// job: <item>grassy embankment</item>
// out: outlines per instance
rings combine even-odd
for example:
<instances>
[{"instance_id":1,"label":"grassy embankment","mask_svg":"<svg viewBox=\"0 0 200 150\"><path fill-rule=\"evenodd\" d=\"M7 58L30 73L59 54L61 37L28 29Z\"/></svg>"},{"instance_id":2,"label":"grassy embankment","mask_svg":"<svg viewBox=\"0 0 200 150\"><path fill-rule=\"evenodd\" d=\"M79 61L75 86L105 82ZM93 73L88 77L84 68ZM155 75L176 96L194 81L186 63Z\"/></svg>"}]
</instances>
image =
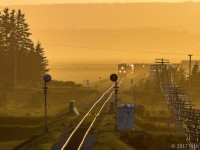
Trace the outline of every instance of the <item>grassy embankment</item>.
<instances>
[{"instance_id":1,"label":"grassy embankment","mask_svg":"<svg viewBox=\"0 0 200 150\"><path fill-rule=\"evenodd\" d=\"M136 112L135 121L135 130L126 132L116 132L114 129L114 115L110 115L108 114L101 117L99 121L99 125L96 131L97 132L96 141L94 146L94 150L114 150L125 149L129 150L136 149L153 150L166 149L166 150L171 148L171 144L175 144L186 143L184 134L176 134L175 131L173 121L173 116L168 112L168 108L164 98L161 93L157 92L153 92L153 88L146 89L141 86L136 86L136 105L140 106ZM123 101L119 102L119 106L124 103L133 103L133 92L130 92L130 87L129 80L126 79L125 84L121 86L119 94Z\"/></svg>"},{"instance_id":2,"label":"grassy embankment","mask_svg":"<svg viewBox=\"0 0 200 150\"><path fill-rule=\"evenodd\" d=\"M1 114L0 119L0 148L5 150L9 150L34 135L41 134L43 133L44 116L44 101L43 96L42 85L32 86L22 85L11 91L7 93L7 97L5 103L1 105L0 114ZM48 119L50 132L46 135L41 136L38 140L37 146L33 149L50 149L54 143L56 143L62 133L68 129L72 122L76 121L79 117L72 115L67 114L68 110L68 105L70 100L76 100L76 105L79 111L83 113L92 102L98 97L96 89L92 88L88 91L86 87L72 86L62 86L54 85L50 83L48 93Z\"/></svg>"},{"instance_id":3,"label":"grassy embankment","mask_svg":"<svg viewBox=\"0 0 200 150\"><path fill-rule=\"evenodd\" d=\"M173 118L167 111L167 106L161 94L154 92L150 90L145 90L140 87L136 87L137 95L136 104L141 106L136 115L135 120L135 131L125 132L116 132L114 129L114 115L106 113L100 116L95 125L96 125L94 132L96 136L94 145L93 149L96 150L126 149L129 150L142 148L145 149L152 149L161 143L162 147L169 147L173 143L185 143L185 137L182 135L178 135L174 134ZM51 149L53 145L60 139L60 137L68 132L72 124L79 120L82 116L78 117L70 116L66 114L58 116L60 117L52 116L49 126L50 130L48 134L42 136L32 144L32 146L25 149L34 150L46 150ZM69 101L63 99L66 97L70 97L69 94L75 93L76 95L70 95L77 98L77 105L83 113L85 108L92 104L92 101L87 101L92 99L94 100L98 97L94 91L89 94L89 98L87 89L83 89L82 93L86 92L87 96L81 95L79 101L76 92L72 92L72 91L68 93L66 89L65 90L59 87L49 92L49 100L53 97L52 101L54 104L49 101L50 108L52 104L52 107L59 104L62 109L65 108L65 112ZM118 96L122 98L122 102L119 102L119 106L123 103L133 103L133 94L129 91L130 86L128 78L122 85ZM67 95L60 97L60 101L53 101L55 93L54 92L62 94L61 90ZM43 118L40 118L40 125L43 123ZM35 130L42 130L41 125L40 128ZM74 89L79 90L83 88L76 88ZM55 114L56 109L52 109ZM32 122L28 125L34 125ZM169 121L171 125L167 125ZM11 143L14 144L14 139ZM4 142L4 145L9 143ZM63 103L67 105L63 106ZM30 131L34 132L34 130Z\"/></svg>"}]
</instances>

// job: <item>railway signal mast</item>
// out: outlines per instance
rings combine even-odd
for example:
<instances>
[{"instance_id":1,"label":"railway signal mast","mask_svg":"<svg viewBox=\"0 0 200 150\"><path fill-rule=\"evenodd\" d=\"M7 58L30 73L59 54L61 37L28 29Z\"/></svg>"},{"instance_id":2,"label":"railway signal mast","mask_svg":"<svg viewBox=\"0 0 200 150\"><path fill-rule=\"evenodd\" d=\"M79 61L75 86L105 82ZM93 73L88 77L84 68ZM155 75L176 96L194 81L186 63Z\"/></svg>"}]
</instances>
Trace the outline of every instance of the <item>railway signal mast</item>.
<instances>
[{"instance_id":1,"label":"railway signal mast","mask_svg":"<svg viewBox=\"0 0 200 150\"><path fill-rule=\"evenodd\" d=\"M117 103L118 99L117 94L118 96L118 87L119 89L117 81L118 80L118 76L115 74L111 74L110 79L112 82L115 82L114 88L115 90L115 128L117 131L117 110L118 104Z\"/></svg>"},{"instance_id":2,"label":"railway signal mast","mask_svg":"<svg viewBox=\"0 0 200 150\"><path fill-rule=\"evenodd\" d=\"M47 82L50 82L51 80L51 76L47 74L48 75L44 75L43 79L44 81L44 85L43 89L44 93L44 99L45 97L44 101L45 100L44 107L45 111L44 109L45 115L45 123L44 132L47 133L48 131L47 116L47 93L48 87L47 86Z\"/></svg>"}]
</instances>

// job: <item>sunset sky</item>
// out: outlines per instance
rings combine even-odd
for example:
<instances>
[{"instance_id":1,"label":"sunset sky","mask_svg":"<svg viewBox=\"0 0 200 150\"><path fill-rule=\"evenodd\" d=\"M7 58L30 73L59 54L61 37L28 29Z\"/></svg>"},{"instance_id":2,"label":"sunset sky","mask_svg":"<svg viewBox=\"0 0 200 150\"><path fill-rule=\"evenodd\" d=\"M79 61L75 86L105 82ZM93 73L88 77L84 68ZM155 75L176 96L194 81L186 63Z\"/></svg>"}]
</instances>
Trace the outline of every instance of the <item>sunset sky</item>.
<instances>
[{"instance_id":1,"label":"sunset sky","mask_svg":"<svg viewBox=\"0 0 200 150\"><path fill-rule=\"evenodd\" d=\"M187 59L187 54L191 53L195 55L194 59L198 59L200 55L198 52L200 45L200 23L199 19L200 11L200 3L161 4L156 3L142 4L136 3L134 4L100 5L93 4L85 5L41 5L9 6L10 9L20 9L26 14L26 20L30 26L33 41L40 41L45 49L45 52L50 61L98 61L112 61L110 60L122 61L126 60L132 62L150 62L155 59L155 57L161 58L162 57L170 59L173 62L179 62L183 59ZM1 0L0 7L2 9L7 5L32 4L45 4L75 2L88 2L89 0L27 0ZM92 2L123 2L119 0L90 0ZM140 2L137 0L122 0L129 2ZM154 0L150 0L145 2L151 2ZM159 0L163 2L165 0Z\"/></svg>"},{"instance_id":2,"label":"sunset sky","mask_svg":"<svg viewBox=\"0 0 200 150\"><path fill-rule=\"evenodd\" d=\"M200 55L199 51L200 45L200 23L199 19L200 13L200 3L173 3L176 2L184 2L184 0L0 0L0 11L7 6L10 9L21 9L25 15L26 20L30 27L31 37L34 42L40 41L47 57L50 63L51 72L54 77L58 79L65 79L66 74L62 77L54 69L58 62L113 62L122 63L126 62L137 63L150 63L154 62L155 58L164 58L169 59L173 63L179 63L183 60L188 59L188 54L193 54L193 60L200 60ZM111 4L77 4L73 5L65 4L63 3L109 3ZM167 3L131 3L132 2L169 2ZM41 4L64 4L62 5L39 5ZM130 2L127 4L120 4L123 2ZM118 2L119 4L112 4L112 2ZM193 2L200 2L200 0L197 0Z\"/></svg>"},{"instance_id":3,"label":"sunset sky","mask_svg":"<svg viewBox=\"0 0 200 150\"><path fill-rule=\"evenodd\" d=\"M30 4L53 4L57 3L55 4L64 3L113 3L118 2L122 3L131 2L183 2L187 0L1 0L0 3L0 5L13 5ZM193 2L199 2L200 0L193 0Z\"/></svg>"}]
</instances>

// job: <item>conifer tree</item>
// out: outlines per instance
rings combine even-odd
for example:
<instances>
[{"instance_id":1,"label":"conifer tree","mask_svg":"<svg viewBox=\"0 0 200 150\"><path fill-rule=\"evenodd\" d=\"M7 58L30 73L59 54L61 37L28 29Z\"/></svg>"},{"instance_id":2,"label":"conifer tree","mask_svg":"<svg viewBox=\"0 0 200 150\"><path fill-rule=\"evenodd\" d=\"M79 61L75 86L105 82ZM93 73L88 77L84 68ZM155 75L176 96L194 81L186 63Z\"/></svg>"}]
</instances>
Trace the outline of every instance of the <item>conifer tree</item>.
<instances>
[{"instance_id":1,"label":"conifer tree","mask_svg":"<svg viewBox=\"0 0 200 150\"><path fill-rule=\"evenodd\" d=\"M191 80L193 83L198 82L198 81L200 78L199 74L200 76L199 67L197 63L196 63L193 68L192 71L191 76Z\"/></svg>"},{"instance_id":2,"label":"conifer tree","mask_svg":"<svg viewBox=\"0 0 200 150\"><path fill-rule=\"evenodd\" d=\"M199 91L200 77L200 73L198 64L196 63L193 68L191 74L191 79L190 77L191 85L191 91L195 94L197 94Z\"/></svg>"},{"instance_id":3,"label":"conifer tree","mask_svg":"<svg viewBox=\"0 0 200 150\"><path fill-rule=\"evenodd\" d=\"M36 55L35 53L35 58L34 58L37 63L36 64L37 72L39 73L38 76L38 77L42 77L45 73L49 71L49 69L47 69L48 63L48 61L44 54L44 49L42 47L40 42L38 40L38 42L35 47L35 51Z\"/></svg>"},{"instance_id":4,"label":"conifer tree","mask_svg":"<svg viewBox=\"0 0 200 150\"><path fill-rule=\"evenodd\" d=\"M42 49L41 44L42 43L38 42L35 47L34 44L30 37L31 35L29 27L30 26L26 23L25 14L22 13L21 10L16 11L14 10L11 11L7 8L0 13L0 82L5 81L11 81L13 82L18 80L21 81L37 81L41 80L41 76L48 72L47 65L48 67L48 62L46 56L45 58L43 47Z\"/></svg>"},{"instance_id":5,"label":"conifer tree","mask_svg":"<svg viewBox=\"0 0 200 150\"><path fill-rule=\"evenodd\" d=\"M1 14L0 19L0 73L1 71L0 76L0 81L8 80L10 76L9 71L9 61L11 60L8 60L9 43L9 33L10 25L9 10L7 7L6 10L5 8ZM7 73L7 77L6 75Z\"/></svg>"},{"instance_id":6,"label":"conifer tree","mask_svg":"<svg viewBox=\"0 0 200 150\"><path fill-rule=\"evenodd\" d=\"M40 81L42 80L42 76L48 72L49 70L48 68L47 70L48 62L48 61L44 54L44 49L42 47L40 42L38 40L38 42L34 48L34 49L31 50L28 56L29 60L32 60L29 63L29 71L27 71L31 74L33 74L35 75L30 77L32 81Z\"/></svg>"}]
</instances>

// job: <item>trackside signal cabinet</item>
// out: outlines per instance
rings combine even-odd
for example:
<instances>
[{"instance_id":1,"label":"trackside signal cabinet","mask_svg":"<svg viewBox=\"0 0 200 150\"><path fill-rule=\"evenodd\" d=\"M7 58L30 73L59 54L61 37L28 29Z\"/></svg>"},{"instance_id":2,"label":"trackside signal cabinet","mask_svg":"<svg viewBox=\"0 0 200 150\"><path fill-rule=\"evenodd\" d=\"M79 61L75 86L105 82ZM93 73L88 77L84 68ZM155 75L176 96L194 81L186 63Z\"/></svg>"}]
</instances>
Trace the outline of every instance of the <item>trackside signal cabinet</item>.
<instances>
[{"instance_id":1,"label":"trackside signal cabinet","mask_svg":"<svg viewBox=\"0 0 200 150\"><path fill-rule=\"evenodd\" d=\"M134 128L134 105L132 104L123 104L122 106L118 108L117 123L117 130L121 131L126 130L133 130Z\"/></svg>"}]
</instances>

